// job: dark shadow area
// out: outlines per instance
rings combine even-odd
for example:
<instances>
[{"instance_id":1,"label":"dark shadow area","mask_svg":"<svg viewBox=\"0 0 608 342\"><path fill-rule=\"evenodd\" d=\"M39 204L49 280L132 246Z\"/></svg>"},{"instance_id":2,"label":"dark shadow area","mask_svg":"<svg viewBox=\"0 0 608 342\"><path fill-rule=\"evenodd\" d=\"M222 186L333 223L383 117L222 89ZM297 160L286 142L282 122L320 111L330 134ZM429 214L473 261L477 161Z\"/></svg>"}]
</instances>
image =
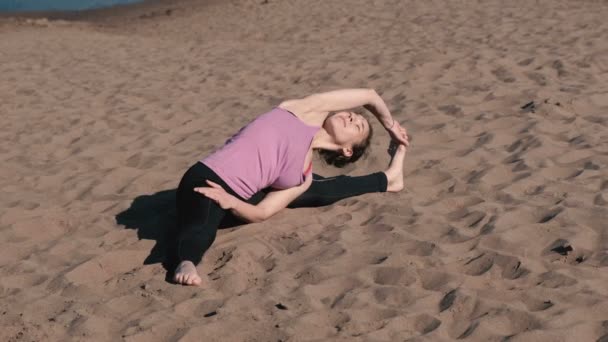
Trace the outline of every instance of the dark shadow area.
<instances>
[{"instance_id":1,"label":"dark shadow area","mask_svg":"<svg viewBox=\"0 0 608 342\"><path fill-rule=\"evenodd\" d=\"M172 271L172 267L168 263L166 259L168 244L170 233L176 229L177 218L176 205L176 189L171 189L158 192L152 195L142 195L135 198L129 208L115 216L116 223L123 226L127 229L133 229L137 230L138 239L154 240L156 243L143 263L148 264L163 263L164 268ZM228 213L218 229L232 228L246 223Z\"/></svg>"},{"instance_id":2,"label":"dark shadow area","mask_svg":"<svg viewBox=\"0 0 608 342\"><path fill-rule=\"evenodd\" d=\"M135 229L139 239L154 240L156 243L142 264L149 264L162 263L167 272L167 278L168 282L176 265L176 250L169 248L176 246L175 242L177 226L176 189L171 189L158 192L151 195L142 195L135 198L129 208L115 216L116 223L123 226L127 229ZM344 176L339 176L327 178L313 173L313 182L308 190L289 204L287 208L315 207L326 206L334 203L339 200L368 193L385 191L387 185L386 177L380 172L356 177ZM233 228L247 223L239 219L228 211L217 229ZM275 190L267 188L253 195L247 202L253 205L260 203L268 193Z\"/></svg>"}]
</instances>

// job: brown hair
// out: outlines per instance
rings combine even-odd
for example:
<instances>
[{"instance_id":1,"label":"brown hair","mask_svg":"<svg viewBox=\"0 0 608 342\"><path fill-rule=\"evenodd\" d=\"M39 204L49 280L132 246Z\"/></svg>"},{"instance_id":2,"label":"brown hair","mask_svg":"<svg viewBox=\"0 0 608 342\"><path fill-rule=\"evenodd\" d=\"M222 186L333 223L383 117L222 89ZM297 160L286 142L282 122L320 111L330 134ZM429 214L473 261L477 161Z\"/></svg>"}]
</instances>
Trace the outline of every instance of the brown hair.
<instances>
[{"instance_id":1,"label":"brown hair","mask_svg":"<svg viewBox=\"0 0 608 342\"><path fill-rule=\"evenodd\" d=\"M366 152L371 142L373 134L372 124L369 124L369 133L367 137L361 142L357 144L353 145L353 152L350 157L344 156L341 151L325 150L319 150L319 155L324 159L327 164L332 165L338 168L342 168L350 163L353 163L360 159Z\"/></svg>"}]
</instances>

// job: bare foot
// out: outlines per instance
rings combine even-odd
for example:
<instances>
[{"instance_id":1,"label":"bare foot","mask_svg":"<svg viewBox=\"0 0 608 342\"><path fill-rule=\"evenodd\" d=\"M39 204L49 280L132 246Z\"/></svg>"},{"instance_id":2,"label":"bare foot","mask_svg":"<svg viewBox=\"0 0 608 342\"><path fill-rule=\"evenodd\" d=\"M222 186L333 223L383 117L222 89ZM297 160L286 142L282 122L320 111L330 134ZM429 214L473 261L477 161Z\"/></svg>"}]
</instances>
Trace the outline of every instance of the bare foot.
<instances>
[{"instance_id":1,"label":"bare foot","mask_svg":"<svg viewBox=\"0 0 608 342\"><path fill-rule=\"evenodd\" d=\"M387 177L388 182L387 187L387 192L398 192L404 189L403 172L403 166L405 158L406 152L406 147L402 144L398 144L392 143L389 147L389 154L391 154L391 160L388 169L384 171Z\"/></svg>"},{"instance_id":2,"label":"bare foot","mask_svg":"<svg viewBox=\"0 0 608 342\"><path fill-rule=\"evenodd\" d=\"M182 261L176 268L174 276L174 281L179 284L186 285L191 285L198 286L202 283L202 279L199 276L195 266L191 261Z\"/></svg>"}]
</instances>

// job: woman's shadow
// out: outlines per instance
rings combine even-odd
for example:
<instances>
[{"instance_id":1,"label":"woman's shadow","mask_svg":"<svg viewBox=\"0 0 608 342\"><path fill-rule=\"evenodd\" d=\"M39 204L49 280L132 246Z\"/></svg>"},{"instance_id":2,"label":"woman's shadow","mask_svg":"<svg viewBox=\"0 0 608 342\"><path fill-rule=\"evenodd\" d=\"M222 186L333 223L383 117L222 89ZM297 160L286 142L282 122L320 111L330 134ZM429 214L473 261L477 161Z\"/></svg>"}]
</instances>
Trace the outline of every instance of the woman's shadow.
<instances>
[{"instance_id":1,"label":"woman's shadow","mask_svg":"<svg viewBox=\"0 0 608 342\"><path fill-rule=\"evenodd\" d=\"M155 240L156 243L142 264L149 264L162 263L164 268L171 274L174 266L168 258L168 249L177 229L176 189L171 189L158 192L151 195L141 195L135 198L129 208L115 216L116 223L123 226L127 229L135 229L139 239ZM227 214L220 224L220 229L224 229L246 224L231 214Z\"/></svg>"}]
</instances>

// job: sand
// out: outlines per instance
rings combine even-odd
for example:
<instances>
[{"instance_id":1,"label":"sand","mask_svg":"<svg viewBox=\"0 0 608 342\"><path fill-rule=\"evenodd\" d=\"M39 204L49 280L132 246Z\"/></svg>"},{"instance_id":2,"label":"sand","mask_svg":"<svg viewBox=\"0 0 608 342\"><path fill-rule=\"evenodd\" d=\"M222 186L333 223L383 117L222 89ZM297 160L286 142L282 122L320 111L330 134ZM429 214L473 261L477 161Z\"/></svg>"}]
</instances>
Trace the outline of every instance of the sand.
<instances>
[{"instance_id":1,"label":"sand","mask_svg":"<svg viewBox=\"0 0 608 342\"><path fill-rule=\"evenodd\" d=\"M608 115L608 4L604 1L322 1L266 0L202 1L176 0L73 14L41 14L29 19L4 16L0 22L0 341L413 341L608 341ZM180 177L192 163L209 153L245 123L285 99L343 87L374 87L413 137L405 165L405 190L397 194L370 194L345 200L328 207L286 210L266 222L221 230L199 269L205 280L201 289L168 283L161 261L164 232L175 227L174 194ZM354 176L384 169L388 162L388 136L376 121L371 155L354 167L339 171L316 163L314 171L327 176L345 172Z\"/></svg>"}]
</instances>

